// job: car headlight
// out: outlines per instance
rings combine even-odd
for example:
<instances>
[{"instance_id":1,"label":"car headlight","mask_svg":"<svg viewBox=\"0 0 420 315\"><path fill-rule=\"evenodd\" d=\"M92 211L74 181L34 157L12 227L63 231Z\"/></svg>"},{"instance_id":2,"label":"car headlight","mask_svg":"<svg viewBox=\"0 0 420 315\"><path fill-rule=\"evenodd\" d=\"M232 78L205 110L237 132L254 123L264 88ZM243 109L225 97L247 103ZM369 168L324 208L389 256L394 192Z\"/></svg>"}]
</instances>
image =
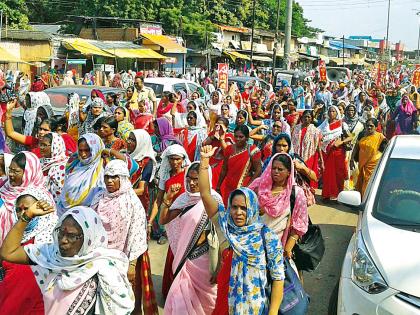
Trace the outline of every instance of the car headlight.
<instances>
[{"instance_id":1,"label":"car headlight","mask_svg":"<svg viewBox=\"0 0 420 315\"><path fill-rule=\"evenodd\" d=\"M356 242L356 246L353 253L352 262L352 271L351 278L354 283L359 287L368 293L373 294L377 294L385 291L388 287L385 281L379 272L369 255L360 232L358 232Z\"/></svg>"}]
</instances>

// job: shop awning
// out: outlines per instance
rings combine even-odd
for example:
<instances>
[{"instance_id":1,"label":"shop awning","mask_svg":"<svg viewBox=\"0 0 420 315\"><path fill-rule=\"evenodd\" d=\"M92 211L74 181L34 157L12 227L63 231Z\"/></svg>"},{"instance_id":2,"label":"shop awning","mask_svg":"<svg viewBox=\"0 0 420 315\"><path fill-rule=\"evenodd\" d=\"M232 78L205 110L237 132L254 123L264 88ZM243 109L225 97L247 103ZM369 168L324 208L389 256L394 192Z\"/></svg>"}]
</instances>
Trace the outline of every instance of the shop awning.
<instances>
[{"instance_id":1,"label":"shop awning","mask_svg":"<svg viewBox=\"0 0 420 315\"><path fill-rule=\"evenodd\" d=\"M105 49L105 51L116 56L116 57L121 58L143 59L166 59L167 57L160 54L156 52L151 49L131 49L117 48L115 49Z\"/></svg>"},{"instance_id":2,"label":"shop awning","mask_svg":"<svg viewBox=\"0 0 420 315\"><path fill-rule=\"evenodd\" d=\"M254 55L252 59L258 61L268 62L272 62L272 58L271 58L267 56L262 56Z\"/></svg>"},{"instance_id":3,"label":"shop awning","mask_svg":"<svg viewBox=\"0 0 420 315\"><path fill-rule=\"evenodd\" d=\"M226 51L225 49L224 53L230 57L231 57L231 58L234 62L237 58L246 60L250 60L250 58L246 55L240 53L236 51Z\"/></svg>"},{"instance_id":4,"label":"shop awning","mask_svg":"<svg viewBox=\"0 0 420 315\"><path fill-rule=\"evenodd\" d=\"M114 57L114 55L107 52L102 49L101 49L90 43L88 41L81 38L67 38L62 40L63 45L68 49L79 51L81 53L85 55L96 55L108 57Z\"/></svg>"},{"instance_id":5,"label":"shop awning","mask_svg":"<svg viewBox=\"0 0 420 315\"><path fill-rule=\"evenodd\" d=\"M187 49L169 37L164 35L146 34L141 34L141 36L145 39L143 42L144 45L153 44L155 44L163 48L163 52L166 53L180 53L184 54L187 53Z\"/></svg>"},{"instance_id":6,"label":"shop awning","mask_svg":"<svg viewBox=\"0 0 420 315\"><path fill-rule=\"evenodd\" d=\"M26 62L17 57L10 53L5 49L1 47L0 48L0 61L5 62L23 63L27 63Z\"/></svg>"}]
</instances>

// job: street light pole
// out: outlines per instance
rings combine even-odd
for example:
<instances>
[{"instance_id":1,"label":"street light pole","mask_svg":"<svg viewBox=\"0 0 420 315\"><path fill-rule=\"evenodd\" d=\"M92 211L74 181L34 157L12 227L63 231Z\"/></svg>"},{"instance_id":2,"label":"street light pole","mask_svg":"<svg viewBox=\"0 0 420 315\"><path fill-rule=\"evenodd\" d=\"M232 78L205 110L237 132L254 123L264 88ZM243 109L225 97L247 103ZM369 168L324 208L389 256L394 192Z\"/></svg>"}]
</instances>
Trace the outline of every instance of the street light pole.
<instances>
[{"instance_id":1,"label":"street light pole","mask_svg":"<svg viewBox=\"0 0 420 315\"><path fill-rule=\"evenodd\" d=\"M287 71L288 70L290 69L290 54L291 38L292 20L293 4L293 0L286 0L286 13L285 34L285 41L284 54L284 58Z\"/></svg>"},{"instance_id":2,"label":"street light pole","mask_svg":"<svg viewBox=\"0 0 420 315\"><path fill-rule=\"evenodd\" d=\"M252 23L251 40L251 53L250 58L251 68L253 68L253 59L254 47L253 43L254 41L254 37L255 19L255 12L256 0L253 0L253 4Z\"/></svg>"},{"instance_id":3,"label":"street light pole","mask_svg":"<svg viewBox=\"0 0 420 315\"><path fill-rule=\"evenodd\" d=\"M342 58L343 68L345 65L345 54L344 56L345 52L345 47L344 49L345 41L345 37L343 34L342 41L343 50L342 53Z\"/></svg>"},{"instance_id":4,"label":"street light pole","mask_svg":"<svg viewBox=\"0 0 420 315\"><path fill-rule=\"evenodd\" d=\"M418 17L419 30L418 35L417 54L417 61L420 62L420 11L419 11L416 13Z\"/></svg>"},{"instance_id":5,"label":"street light pole","mask_svg":"<svg viewBox=\"0 0 420 315\"><path fill-rule=\"evenodd\" d=\"M389 32L390 16L390 12L391 0L389 0L388 3L387 23L386 40L386 51L387 61L391 61L389 59L390 54L389 51L390 48L389 45Z\"/></svg>"},{"instance_id":6,"label":"street light pole","mask_svg":"<svg viewBox=\"0 0 420 315\"><path fill-rule=\"evenodd\" d=\"M273 54L273 58L272 77L272 82L270 83L274 84L275 80L275 75L276 59L278 46L279 28L280 9L280 0L278 0L277 3L277 8L276 25L275 38L274 43Z\"/></svg>"}]
</instances>

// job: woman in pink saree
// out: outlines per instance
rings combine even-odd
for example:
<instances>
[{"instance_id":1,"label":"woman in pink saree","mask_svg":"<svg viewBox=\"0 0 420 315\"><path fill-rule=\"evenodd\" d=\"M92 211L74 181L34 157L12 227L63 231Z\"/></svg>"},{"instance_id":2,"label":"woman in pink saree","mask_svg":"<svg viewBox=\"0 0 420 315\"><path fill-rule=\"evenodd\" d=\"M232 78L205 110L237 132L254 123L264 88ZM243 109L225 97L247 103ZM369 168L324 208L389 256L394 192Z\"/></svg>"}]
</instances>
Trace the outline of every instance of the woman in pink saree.
<instances>
[{"instance_id":1,"label":"woman in pink saree","mask_svg":"<svg viewBox=\"0 0 420 315\"><path fill-rule=\"evenodd\" d=\"M211 224L206 212L199 193L198 180L199 162L194 162L187 170L185 178L185 185L186 191L182 194L172 203L172 199L182 187L179 183L171 186L169 192L165 196L161 209L160 224L166 224L166 229L170 246L174 255L172 270L174 274L174 280L169 291L164 308L164 314L177 314L200 315L212 314L216 302L217 286L211 283L212 274L210 273L209 246L207 238ZM221 196L212 190L213 196L222 202Z\"/></svg>"}]
</instances>

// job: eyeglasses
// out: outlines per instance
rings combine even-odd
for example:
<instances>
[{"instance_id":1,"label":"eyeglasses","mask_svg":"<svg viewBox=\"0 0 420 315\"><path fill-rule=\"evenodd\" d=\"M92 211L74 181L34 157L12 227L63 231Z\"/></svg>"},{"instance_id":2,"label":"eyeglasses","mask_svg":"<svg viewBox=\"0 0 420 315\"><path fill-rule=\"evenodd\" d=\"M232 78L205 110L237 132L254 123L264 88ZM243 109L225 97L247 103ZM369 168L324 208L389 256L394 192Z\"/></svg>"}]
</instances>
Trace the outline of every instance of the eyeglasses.
<instances>
[{"instance_id":1,"label":"eyeglasses","mask_svg":"<svg viewBox=\"0 0 420 315\"><path fill-rule=\"evenodd\" d=\"M80 234L66 233L61 230L61 228L56 228L54 231L58 234L58 238L61 239L63 239L65 236L68 241L73 243L74 242L83 238L83 234Z\"/></svg>"}]
</instances>

